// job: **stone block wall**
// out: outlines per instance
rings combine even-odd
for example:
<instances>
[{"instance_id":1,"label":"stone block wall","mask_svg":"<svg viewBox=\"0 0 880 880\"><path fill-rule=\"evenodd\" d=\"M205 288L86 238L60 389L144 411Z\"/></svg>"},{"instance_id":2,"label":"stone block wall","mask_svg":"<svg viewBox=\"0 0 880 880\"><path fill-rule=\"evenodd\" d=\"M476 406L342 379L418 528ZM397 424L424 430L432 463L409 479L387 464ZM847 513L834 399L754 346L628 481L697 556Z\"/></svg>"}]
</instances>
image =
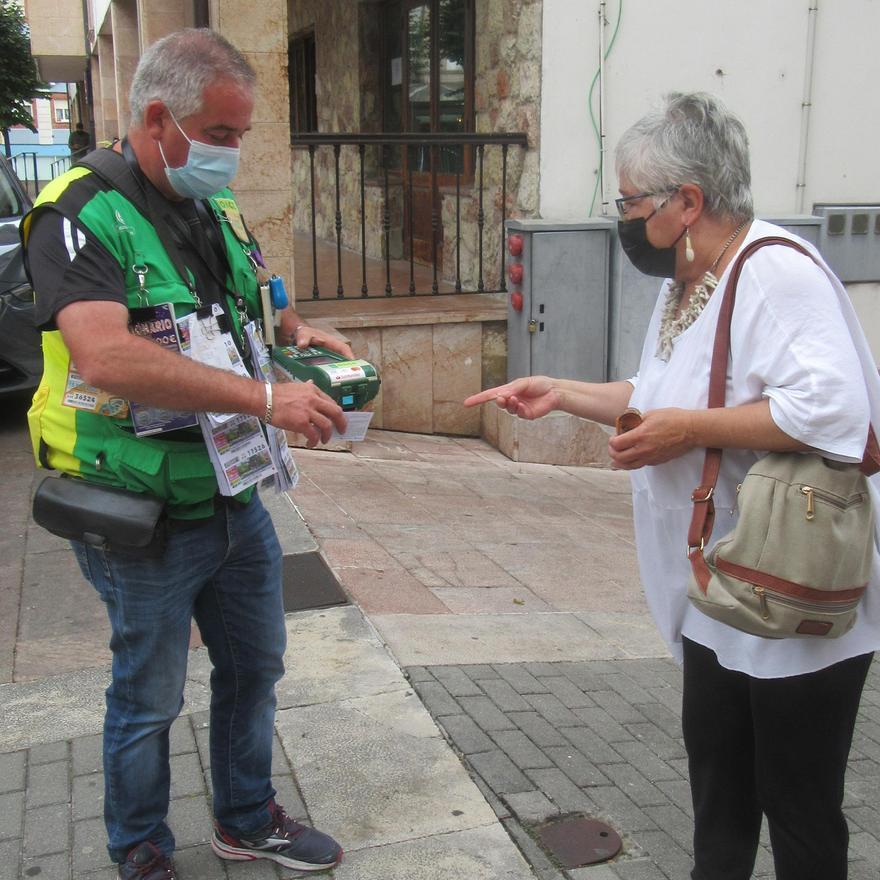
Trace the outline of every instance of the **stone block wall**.
<instances>
[{"instance_id":1,"label":"stone block wall","mask_svg":"<svg viewBox=\"0 0 880 880\"><path fill-rule=\"evenodd\" d=\"M480 436L481 411L463 408L461 401L485 387L506 381L506 304L501 297L462 295L441 298L440 302L426 296L406 301L404 309L386 301L323 303L304 303L300 309L301 316L312 323L331 327L346 338L357 355L377 365L382 383L380 391L370 407L375 413L370 427L418 433Z\"/></svg>"}]
</instances>

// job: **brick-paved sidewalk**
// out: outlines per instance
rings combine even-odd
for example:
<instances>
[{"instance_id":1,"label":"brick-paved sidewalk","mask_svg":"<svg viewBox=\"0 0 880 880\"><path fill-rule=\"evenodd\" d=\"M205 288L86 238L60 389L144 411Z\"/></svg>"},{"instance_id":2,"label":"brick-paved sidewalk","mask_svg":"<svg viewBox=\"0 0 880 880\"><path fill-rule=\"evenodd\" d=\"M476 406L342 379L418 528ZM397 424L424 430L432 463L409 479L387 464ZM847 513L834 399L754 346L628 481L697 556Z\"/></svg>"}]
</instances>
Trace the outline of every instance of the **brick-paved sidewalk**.
<instances>
[{"instance_id":1,"label":"brick-paved sidewalk","mask_svg":"<svg viewBox=\"0 0 880 880\"><path fill-rule=\"evenodd\" d=\"M680 721L681 673L670 659L414 667L405 670L416 690L474 776L491 804L542 880L684 880L692 865L692 810ZM880 873L880 659L869 674L856 729L847 778L845 808L850 826L850 880L876 880ZM623 837L623 853L612 864L560 871L536 843L529 829L548 818L569 813L583 813L608 823ZM753 877L769 880L775 876L765 827Z\"/></svg>"},{"instance_id":2,"label":"brick-paved sidewalk","mask_svg":"<svg viewBox=\"0 0 880 880\"><path fill-rule=\"evenodd\" d=\"M92 735L0 754L0 880L17 880L34 877L45 880L116 880L116 866L109 861L103 817L103 776L101 766L101 735ZM171 801L169 820L178 844L174 857L180 880L270 880L302 876L269 863L236 864L228 875L225 863L212 854L209 843L212 829L207 711L177 718L171 729ZM279 800L293 818L307 823L309 819L285 754L276 735L273 754L274 778Z\"/></svg>"}]
</instances>

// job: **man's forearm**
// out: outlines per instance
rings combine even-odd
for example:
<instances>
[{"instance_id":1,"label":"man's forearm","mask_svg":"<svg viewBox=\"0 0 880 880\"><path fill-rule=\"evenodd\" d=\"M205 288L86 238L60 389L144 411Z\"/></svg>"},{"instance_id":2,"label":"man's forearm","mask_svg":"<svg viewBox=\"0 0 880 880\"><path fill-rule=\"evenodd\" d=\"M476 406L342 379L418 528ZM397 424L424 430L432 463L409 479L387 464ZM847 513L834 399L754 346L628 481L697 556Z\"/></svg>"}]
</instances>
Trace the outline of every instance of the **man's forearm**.
<instances>
[{"instance_id":1,"label":"man's forearm","mask_svg":"<svg viewBox=\"0 0 880 880\"><path fill-rule=\"evenodd\" d=\"M89 357L84 368L77 363L85 381L103 390L144 404L171 409L246 413L259 416L265 413L265 390L261 382L196 362L184 356L163 348L150 341L128 333L117 342L103 346Z\"/></svg>"}]
</instances>

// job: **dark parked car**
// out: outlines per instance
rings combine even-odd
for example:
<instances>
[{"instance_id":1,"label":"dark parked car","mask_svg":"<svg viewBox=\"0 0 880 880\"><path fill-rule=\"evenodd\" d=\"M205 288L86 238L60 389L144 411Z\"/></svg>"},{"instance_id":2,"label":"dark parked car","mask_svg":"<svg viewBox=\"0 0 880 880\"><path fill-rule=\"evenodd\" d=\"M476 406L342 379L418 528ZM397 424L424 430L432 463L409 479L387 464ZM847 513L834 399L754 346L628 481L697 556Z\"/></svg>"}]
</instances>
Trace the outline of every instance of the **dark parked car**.
<instances>
[{"instance_id":1,"label":"dark parked car","mask_svg":"<svg viewBox=\"0 0 880 880\"><path fill-rule=\"evenodd\" d=\"M24 270L19 235L19 225L22 217L31 208L31 201L5 157L0 156L0 396L33 388L38 384L42 371L42 354L40 333L34 323L34 296Z\"/></svg>"}]
</instances>

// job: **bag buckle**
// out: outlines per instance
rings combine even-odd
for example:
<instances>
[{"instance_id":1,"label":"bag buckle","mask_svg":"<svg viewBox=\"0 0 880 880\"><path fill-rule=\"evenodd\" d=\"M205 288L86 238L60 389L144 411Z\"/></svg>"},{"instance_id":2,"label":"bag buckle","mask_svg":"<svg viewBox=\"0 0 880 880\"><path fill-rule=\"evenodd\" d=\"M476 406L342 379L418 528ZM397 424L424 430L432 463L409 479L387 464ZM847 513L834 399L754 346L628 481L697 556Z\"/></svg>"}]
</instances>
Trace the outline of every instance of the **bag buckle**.
<instances>
[{"instance_id":1,"label":"bag buckle","mask_svg":"<svg viewBox=\"0 0 880 880\"><path fill-rule=\"evenodd\" d=\"M698 551L701 553L703 552L705 545L705 539L701 537L699 545L688 545L687 550L686 557L690 560L692 553Z\"/></svg>"},{"instance_id":2,"label":"bag buckle","mask_svg":"<svg viewBox=\"0 0 880 880\"><path fill-rule=\"evenodd\" d=\"M705 487L703 486L698 486L692 493L691 499L693 503L707 503L712 499L714 492L714 486ZM699 494L702 490L705 493L704 497L700 497Z\"/></svg>"}]
</instances>

